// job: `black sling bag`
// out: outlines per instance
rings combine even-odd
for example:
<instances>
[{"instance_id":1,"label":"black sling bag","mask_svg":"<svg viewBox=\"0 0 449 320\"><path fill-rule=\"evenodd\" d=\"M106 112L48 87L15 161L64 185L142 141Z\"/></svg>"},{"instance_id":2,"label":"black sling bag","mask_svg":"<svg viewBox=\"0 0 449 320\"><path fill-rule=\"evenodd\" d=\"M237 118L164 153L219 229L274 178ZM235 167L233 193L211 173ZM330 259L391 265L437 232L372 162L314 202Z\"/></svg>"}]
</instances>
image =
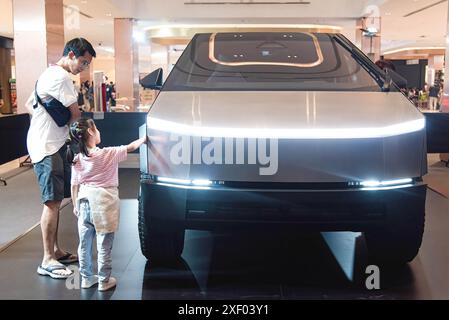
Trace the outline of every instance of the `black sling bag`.
<instances>
[{"instance_id":1,"label":"black sling bag","mask_svg":"<svg viewBox=\"0 0 449 320\"><path fill-rule=\"evenodd\" d=\"M38 106L38 104L41 104L56 123L59 127L63 127L69 123L71 118L71 114L70 109L66 107L57 99L53 98L48 102L44 103L40 98L37 93L37 83L36 81L35 90L36 104L32 106L35 110Z\"/></svg>"}]
</instances>

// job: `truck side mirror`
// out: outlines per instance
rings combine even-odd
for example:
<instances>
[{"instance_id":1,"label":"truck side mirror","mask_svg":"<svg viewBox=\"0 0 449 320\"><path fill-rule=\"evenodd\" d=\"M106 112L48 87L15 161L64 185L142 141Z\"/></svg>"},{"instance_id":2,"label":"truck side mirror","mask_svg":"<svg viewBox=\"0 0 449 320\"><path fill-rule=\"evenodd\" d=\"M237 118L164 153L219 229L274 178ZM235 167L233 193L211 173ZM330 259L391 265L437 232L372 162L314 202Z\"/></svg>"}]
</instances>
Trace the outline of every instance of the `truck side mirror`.
<instances>
[{"instance_id":1,"label":"truck side mirror","mask_svg":"<svg viewBox=\"0 0 449 320\"><path fill-rule=\"evenodd\" d=\"M140 80L140 84L146 89L161 90L163 83L163 72L162 68L158 68Z\"/></svg>"}]
</instances>

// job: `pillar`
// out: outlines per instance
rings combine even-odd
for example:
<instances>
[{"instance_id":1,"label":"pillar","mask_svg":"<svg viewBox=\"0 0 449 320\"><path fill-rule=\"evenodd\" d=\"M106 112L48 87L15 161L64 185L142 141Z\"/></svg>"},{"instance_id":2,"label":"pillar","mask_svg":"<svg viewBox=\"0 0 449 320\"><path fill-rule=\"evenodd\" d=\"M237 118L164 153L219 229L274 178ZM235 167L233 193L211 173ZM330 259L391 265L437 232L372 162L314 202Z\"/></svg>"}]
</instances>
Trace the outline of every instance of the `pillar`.
<instances>
[{"instance_id":1,"label":"pillar","mask_svg":"<svg viewBox=\"0 0 449 320\"><path fill-rule=\"evenodd\" d=\"M437 71L443 70L444 56L438 55L429 55L428 60L428 65L427 70L426 81L429 87L433 85L435 81Z\"/></svg>"},{"instance_id":2,"label":"pillar","mask_svg":"<svg viewBox=\"0 0 449 320\"><path fill-rule=\"evenodd\" d=\"M4 114L8 114L12 113L11 94L10 89L10 85L9 81L12 77L12 73L11 62L12 64L11 50L13 45L13 41L11 39L0 37L0 97L4 104L0 108L0 112Z\"/></svg>"},{"instance_id":3,"label":"pillar","mask_svg":"<svg viewBox=\"0 0 449 320\"><path fill-rule=\"evenodd\" d=\"M119 104L124 104L130 107L130 111L136 111L139 104L139 84L138 61L138 45L133 37L133 31L135 20L126 18L116 18L114 21L114 35L115 57L115 69L116 91L118 99L123 98L128 98Z\"/></svg>"},{"instance_id":4,"label":"pillar","mask_svg":"<svg viewBox=\"0 0 449 320\"><path fill-rule=\"evenodd\" d=\"M18 113L26 113L25 104L34 89L37 79L50 63L55 63L61 58L64 46L64 29L63 0L13 0L14 38L14 48L15 52L17 96Z\"/></svg>"},{"instance_id":5,"label":"pillar","mask_svg":"<svg viewBox=\"0 0 449 320\"><path fill-rule=\"evenodd\" d=\"M381 47L381 17L368 17L357 20L356 25L356 44L374 63L380 59Z\"/></svg>"},{"instance_id":6,"label":"pillar","mask_svg":"<svg viewBox=\"0 0 449 320\"><path fill-rule=\"evenodd\" d=\"M434 65L433 56L429 56L428 61L428 63L426 71L426 77L425 77L428 89L434 84L435 78L435 71Z\"/></svg>"},{"instance_id":7,"label":"pillar","mask_svg":"<svg viewBox=\"0 0 449 320\"><path fill-rule=\"evenodd\" d=\"M79 76L80 76L80 84L85 83L83 82L89 81L90 84L93 80L93 63L91 63L88 68L81 72Z\"/></svg>"},{"instance_id":8,"label":"pillar","mask_svg":"<svg viewBox=\"0 0 449 320\"><path fill-rule=\"evenodd\" d=\"M449 114L449 7L448 5L447 24L446 35L445 48L446 46L445 55L445 65L444 70L445 70L444 74L445 76L444 87L444 91L442 101L442 105L440 111L443 112L448 112Z\"/></svg>"}]
</instances>

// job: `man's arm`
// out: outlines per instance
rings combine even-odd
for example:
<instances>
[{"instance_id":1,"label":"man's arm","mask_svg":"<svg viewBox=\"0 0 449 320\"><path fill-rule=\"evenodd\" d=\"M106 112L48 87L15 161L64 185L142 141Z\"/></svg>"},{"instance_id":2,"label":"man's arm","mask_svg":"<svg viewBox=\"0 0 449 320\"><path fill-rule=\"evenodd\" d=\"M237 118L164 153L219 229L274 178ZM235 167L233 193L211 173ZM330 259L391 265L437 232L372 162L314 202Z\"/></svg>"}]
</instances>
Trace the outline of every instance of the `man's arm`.
<instances>
[{"instance_id":1,"label":"man's arm","mask_svg":"<svg viewBox=\"0 0 449 320\"><path fill-rule=\"evenodd\" d=\"M69 106L69 109L71 113L71 116L70 123L76 122L81 116L81 110L80 112L78 104L77 102Z\"/></svg>"},{"instance_id":2,"label":"man's arm","mask_svg":"<svg viewBox=\"0 0 449 320\"><path fill-rule=\"evenodd\" d=\"M147 139L147 137L146 136L134 141L127 146L127 153L132 152L139 148L142 144L146 143Z\"/></svg>"},{"instance_id":3,"label":"man's arm","mask_svg":"<svg viewBox=\"0 0 449 320\"><path fill-rule=\"evenodd\" d=\"M30 115L33 115L34 110L33 108L34 98L35 94L34 96L34 92L33 90L33 95L32 93L25 104L25 107L27 111Z\"/></svg>"}]
</instances>

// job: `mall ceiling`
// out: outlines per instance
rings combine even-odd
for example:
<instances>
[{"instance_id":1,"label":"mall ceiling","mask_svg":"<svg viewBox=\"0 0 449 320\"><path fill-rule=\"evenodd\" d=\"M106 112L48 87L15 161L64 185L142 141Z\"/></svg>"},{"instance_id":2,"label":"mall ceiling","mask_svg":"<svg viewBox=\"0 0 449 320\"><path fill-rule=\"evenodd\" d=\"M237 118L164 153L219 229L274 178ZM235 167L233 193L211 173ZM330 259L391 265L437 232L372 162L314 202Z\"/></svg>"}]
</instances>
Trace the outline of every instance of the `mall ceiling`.
<instances>
[{"instance_id":1,"label":"mall ceiling","mask_svg":"<svg viewBox=\"0 0 449 320\"><path fill-rule=\"evenodd\" d=\"M342 27L342 32L353 39L355 32L355 19L377 13L382 17L382 50L387 51L400 48L444 46L447 24L448 0L302 0L219 0L126 0L64 0L66 23L66 39L82 35L92 40L101 55L113 56L113 17L132 17L140 20L138 25L143 33L146 28L158 25L197 24L304 24L316 24L337 25ZM0 35L12 37L12 0L0 0ZM75 17L79 17L79 27L69 27L66 22Z\"/></svg>"}]
</instances>

